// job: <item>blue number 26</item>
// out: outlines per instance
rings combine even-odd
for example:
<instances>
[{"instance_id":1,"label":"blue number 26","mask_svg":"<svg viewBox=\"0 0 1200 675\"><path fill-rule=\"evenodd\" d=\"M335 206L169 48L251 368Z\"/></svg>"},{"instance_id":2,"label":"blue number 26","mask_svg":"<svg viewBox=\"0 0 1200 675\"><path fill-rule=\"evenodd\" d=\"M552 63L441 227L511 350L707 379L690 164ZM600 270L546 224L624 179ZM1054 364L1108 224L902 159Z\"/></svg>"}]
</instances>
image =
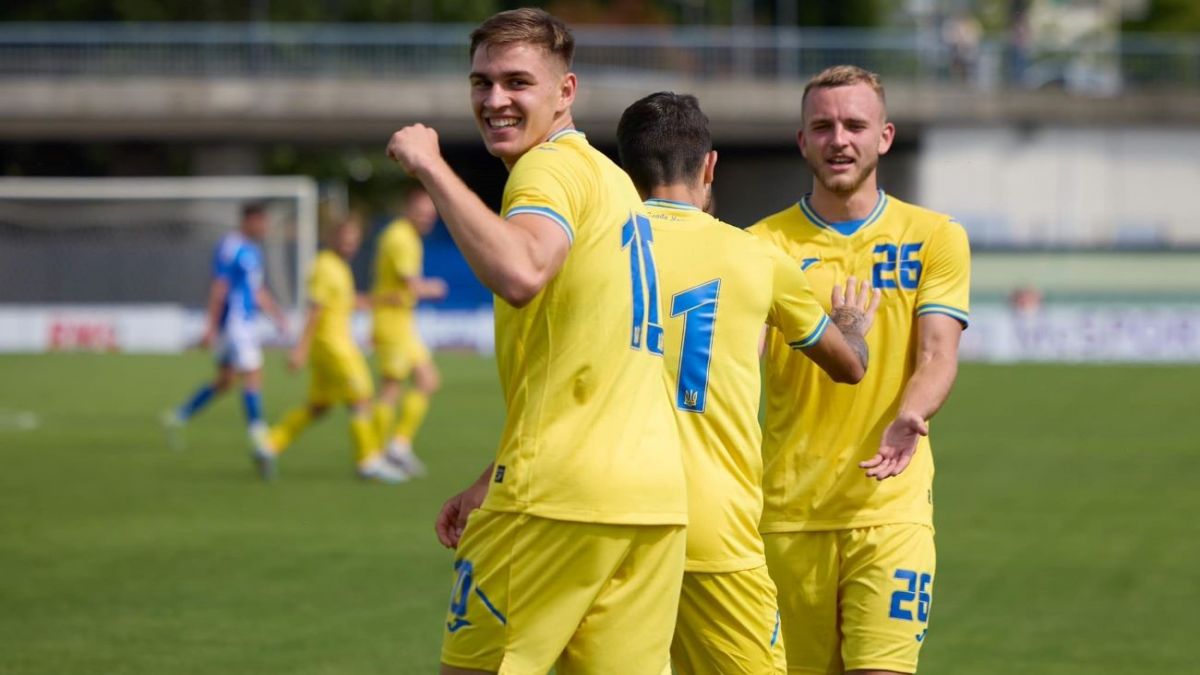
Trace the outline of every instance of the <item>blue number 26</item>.
<instances>
[{"instance_id":1,"label":"blue number 26","mask_svg":"<svg viewBox=\"0 0 1200 675\"><path fill-rule=\"evenodd\" d=\"M905 582L906 590L898 590L892 593L889 614L890 618L910 621L914 619L913 611L906 606L916 600L916 621L927 622L931 600L931 593L929 587L932 582L932 575L925 573L918 574L915 570L896 569L894 573L894 578Z\"/></svg>"},{"instance_id":2,"label":"blue number 26","mask_svg":"<svg viewBox=\"0 0 1200 675\"><path fill-rule=\"evenodd\" d=\"M916 256L922 246L922 242L903 244L897 249L897 245L885 243L876 245L873 251L876 255L882 254L884 259L875 262L872 269L873 287L879 289L894 289L898 287L907 290L916 290L918 286L923 267L922 263Z\"/></svg>"}]
</instances>

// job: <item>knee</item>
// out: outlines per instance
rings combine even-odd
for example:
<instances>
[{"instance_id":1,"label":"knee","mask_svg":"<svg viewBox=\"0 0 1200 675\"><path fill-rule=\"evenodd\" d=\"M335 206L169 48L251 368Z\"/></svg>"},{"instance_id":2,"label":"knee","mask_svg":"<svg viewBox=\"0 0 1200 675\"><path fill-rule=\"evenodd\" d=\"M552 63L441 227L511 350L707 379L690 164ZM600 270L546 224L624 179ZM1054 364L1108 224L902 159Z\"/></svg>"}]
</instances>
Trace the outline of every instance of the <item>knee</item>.
<instances>
[{"instance_id":1,"label":"knee","mask_svg":"<svg viewBox=\"0 0 1200 675\"><path fill-rule=\"evenodd\" d=\"M429 366L420 370L416 379L417 388L426 395L429 396L437 392L441 387L441 379L439 371L431 363Z\"/></svg>"}]
</instances>

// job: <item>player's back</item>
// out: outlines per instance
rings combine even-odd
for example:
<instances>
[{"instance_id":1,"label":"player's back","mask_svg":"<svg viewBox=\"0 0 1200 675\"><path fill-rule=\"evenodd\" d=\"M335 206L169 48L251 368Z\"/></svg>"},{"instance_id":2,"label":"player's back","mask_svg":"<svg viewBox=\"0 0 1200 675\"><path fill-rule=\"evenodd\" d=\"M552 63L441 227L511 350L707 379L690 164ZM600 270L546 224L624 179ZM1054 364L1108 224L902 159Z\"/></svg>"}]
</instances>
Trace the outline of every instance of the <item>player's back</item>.
<instances>
[{"instance_id":1,"label":"player's back","mask_svg":"<svg viewBox=\"0 0 1200 675\"><path fill-rule=\"evenodd\" d=\"M317 256L309 276L308 289L310 301L321 307L314 334L313 343L315 348L336 351L343 351L354 348L351 329L351 322L356 302L356 292L352 273L348 264L332 250L322 250Z\"/></svg>"},{"instance_id":2,"label":"player's back","mask_svg":"<svg viewBox=\"0 0 1200 675\"><path fill-rule=\"evenodd\" d=\"M252 323L258 312L257 294L263 283L263 259L260 247L239 231L233 231L223 236L215 249L213 261L213 276L223 280L229 285L221 318L221 328L226 329L237 329Z\"/></svg>"},{"instance_id":3,"label":"player's back","mask_svg":"<svg viewBox=\"0 0 1200 675\"><path fill-rule=\"evenodd\" d=\"M485 507L563 520L634 524L680 524L686 521L686 501L677 435L663 376L660 297L649 224L631 181L611 160L589 146L581 133L567 129L524 155L514 166L505 189L502 215L507 218L523 213L538 213L561 225L572 246L559 272L529 304L519 309L496 300L496 352L508 414Z\"/></svg>"},{"instance_id":4,"label":"player's back","mask_svg":"<svg viewBox=\"0 0 1200 675\"><path fill-rule=\"evenodd\" d=\"M401 218L391 222L379 237L374 264L374 275L372 294L375 298L374 331L376 340L386 342L396 331L397 323L411 318L418 300L407 279L421 275L423 256L423 246L420 236L408 220Z\"/></svg>"},{"instance_id":5,"label":"player's back","mask_svg":"<svg viewBox=\"0 0 1200 675\"><path fill-rule=\"evenodd\" d=\"M827 303L832 287L851 275L871 281L884 294L871 331L866 338L872 362L864 379L854 387L835 384L810 362L794 353L774 331L768 336L766 380L767 407L763 451L766 466L763 532L852 528L900 522L932 523L932 489L933 463L928 438L922 438L910 467L900 476L881 482L866 479L856 464L876 453L884 427L896 416L902 392L916 365L917 317L930 313L943 313L966 323L968 306L969 253L964 230L949 217L905 203L881 192L877 207L869 217L846 228L823 221L805 200L756 224L749 230L784 249L806 272L820 301Z\"/></svg>"},{"instance_id":6,"label":"player's back","mask_svg":"<svg viewBox=\"0 0 1200 675\"><path fill-rule=\"evenodd\" d=\"M671 399L679 420L689 495L688 572L730 572L764 565L763 547L757 529L762 507L761 432L758 423L760 390L759 339L764 322L779 325L802 347L818 341L829 320L816 301L803 275L780 250L687 204L658 199L646 201L652 224L664 297L667 363Z\"/></svg>"}]
</instances>

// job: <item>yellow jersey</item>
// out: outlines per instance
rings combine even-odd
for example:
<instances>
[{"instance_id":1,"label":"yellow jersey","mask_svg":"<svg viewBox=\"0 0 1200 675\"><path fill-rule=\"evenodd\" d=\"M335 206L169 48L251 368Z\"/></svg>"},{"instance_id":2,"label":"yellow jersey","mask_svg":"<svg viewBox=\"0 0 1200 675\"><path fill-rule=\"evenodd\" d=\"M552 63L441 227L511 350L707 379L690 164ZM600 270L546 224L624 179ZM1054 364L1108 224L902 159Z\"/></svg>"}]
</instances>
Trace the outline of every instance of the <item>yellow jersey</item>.
<instances>
[{"instance_id":1,"label":"yellow jersey","mask_svg":"<svg viewBox=\"0 0 1200 675\"><path fill-rule=\"evenodd\" d=\"M498 366L507 415L485 508L555 519L614 524L685 524L687 507L678 436L668 396L662 356L662 319L652 233L640 200L630 179L613 162L590 146L582 133L568 128L523 155L513 167L505 187L501 213L506 218L529 213L540 214L561 226L572 248L557 274L527 306L516 309L498 298L495 303L495 340Z\"/></svg>"},{"instance_id":2,"label":"yellow jersey","mask_svg":"<svg viewBox=\"0 0 1200 675\"><path fill-rule=\"evenodd\" d=\"M970 255L965 229L949 217L898 200L880 191L876 207L866 219L844 223L827 223L810 207L807 196L794 206L769 217L750 228L753 233L780 246L806 272L819 300L828 306L833 284L844 284L848 275L870 280L882 293L882 301L867 340L871 359L867 374L856 386L836 384L812 362L788 348L787 337L772 329L768 337L765 376L767 401L763 448L765 467L763 532L847 529L895 523L918 523L932 526L934 466L928 438L922 438L910 466L900 475L880 482L866 476L857 463L876 455L884 428L895 418L906 383L914 373L917 353L917 317L927 314L944 314L968 324Z\"/></svg>"},{"instance_id":3,"label":"yellow jersey","mask_svg":"<svg viewBox=\"0 0 1200 675\"><path fill-rule=\"evenodd\" d=\"M374 264L373 302L373 337L375 342L387 344L401 342L412 333L413 311L419 301L408 280L422 274L423 246L420 235L408 220L401 218L391 222L379 237Z\"/></svg>"},{"instance_id":4,"label":"yellow jersey","mask_svg":"<svg viewBox=\"0 0 1200 675\"><path fill-rule=\"evenodd\" d=\"M350 267L341 257L331 250L322 250L317 256L308 278L308 291L309 301L320 308L313 339L313 348L336 352L357 349L352 337L351 322L356 303L356 294L353 276Z\"/></svg>"},{"instance_id":5,"label":"yellow jersey","mask_svg":"<svg viewBox=\"0 0 1200 675\"><path fill-rule=\"evenodd\" d=\"M759 340L765 322L800 348L817 343L830 322L801 269L779 249L688 204L656 199L647 201L663 293L666 337L665 353L671 397L679 423L689 502L686 569L690 572L721 573L751 569L766 564L758 526L762 511L761 431L758 422L760 394Z\"/></svg>"}]
</instances>

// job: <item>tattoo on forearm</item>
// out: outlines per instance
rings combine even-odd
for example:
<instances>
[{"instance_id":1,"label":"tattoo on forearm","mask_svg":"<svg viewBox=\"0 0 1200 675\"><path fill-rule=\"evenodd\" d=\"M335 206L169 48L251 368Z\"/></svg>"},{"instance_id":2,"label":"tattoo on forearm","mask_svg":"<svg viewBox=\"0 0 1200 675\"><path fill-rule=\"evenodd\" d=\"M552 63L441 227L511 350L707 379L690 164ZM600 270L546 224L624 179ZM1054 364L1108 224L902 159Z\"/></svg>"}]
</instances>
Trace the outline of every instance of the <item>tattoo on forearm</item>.
<instances>
[{"instance_id":1,"label":"tattoo on forearm","mask_svg":"<svg viewBox=\"0 0 1200 675\"><path fill-rule=\"evenodd\" d=\"M848 344L858 357L864 369L868 366L868 349L865 341L864 332L866 317L861 311L847 307L839 307L831 312L830 318L843 334Z\"/></svg>"}]
</instances>

